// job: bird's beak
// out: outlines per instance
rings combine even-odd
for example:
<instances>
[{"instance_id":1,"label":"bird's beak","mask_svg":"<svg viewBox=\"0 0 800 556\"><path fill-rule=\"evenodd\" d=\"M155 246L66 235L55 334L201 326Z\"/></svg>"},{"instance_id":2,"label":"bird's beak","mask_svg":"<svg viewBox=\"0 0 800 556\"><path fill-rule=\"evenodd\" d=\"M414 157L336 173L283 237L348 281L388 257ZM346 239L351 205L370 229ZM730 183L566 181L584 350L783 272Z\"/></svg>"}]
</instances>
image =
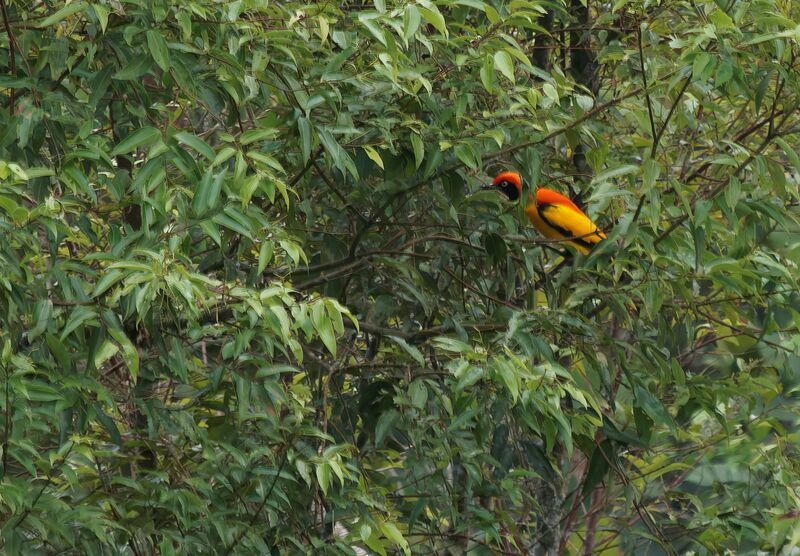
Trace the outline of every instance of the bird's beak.
<instances>
[{"instance_id":1,"label":"bird's beak","mask_svg":"<svg viewBox=\"0 0 800 556\"><path fill-rule=\"evenodd\" d=\"M492 190L496 189L496 186L493 184L485 184L480 187L481 190Z\"/></svg>"}]
</instances>

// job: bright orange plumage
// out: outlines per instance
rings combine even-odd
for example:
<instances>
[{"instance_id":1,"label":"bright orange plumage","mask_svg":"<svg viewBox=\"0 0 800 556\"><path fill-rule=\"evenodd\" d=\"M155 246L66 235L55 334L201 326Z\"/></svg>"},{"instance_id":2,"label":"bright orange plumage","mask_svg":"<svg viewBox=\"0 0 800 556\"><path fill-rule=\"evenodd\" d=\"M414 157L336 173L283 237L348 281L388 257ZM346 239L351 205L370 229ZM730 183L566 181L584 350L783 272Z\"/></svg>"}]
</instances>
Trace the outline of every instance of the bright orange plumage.
<instances>
[{"instance_id":1,"label":"bright orange plumage","mask_svg":"<svg viewBox=\"0 0 800 556\"><path fill-rule=\"evenodd\" d=\"M570 199L552 190L544 188L538 188L536 192L536 201L530 196L531 203L524 209L536 230L549 239L560 239L583 254L588 254L592 247L606 238L605 234ZM508 196L509 200L515 201L520 198L522 191L522 183L519 173L507 171L499 174L492 182L492 187L497 188Z\"/></svg>"}]
</instances>

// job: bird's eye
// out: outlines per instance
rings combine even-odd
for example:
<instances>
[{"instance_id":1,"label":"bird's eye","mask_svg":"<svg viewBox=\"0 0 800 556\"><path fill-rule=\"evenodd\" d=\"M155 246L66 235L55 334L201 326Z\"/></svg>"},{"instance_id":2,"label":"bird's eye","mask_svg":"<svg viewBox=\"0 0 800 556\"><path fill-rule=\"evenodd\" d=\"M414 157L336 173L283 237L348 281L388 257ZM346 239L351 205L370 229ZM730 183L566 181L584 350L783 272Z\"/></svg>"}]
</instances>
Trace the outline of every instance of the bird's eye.
<instances>
[{"instance_id":1,"label":"bird's eye","mask_svg":"<svg viewBox=\"0 0 800 556\"><path fill-rule=\"evenodd\" d=\"M503 187L507 187L509 184L509 182L504 180L504 181L501 182L501 186Z\"/></svg>"}]
</instances>

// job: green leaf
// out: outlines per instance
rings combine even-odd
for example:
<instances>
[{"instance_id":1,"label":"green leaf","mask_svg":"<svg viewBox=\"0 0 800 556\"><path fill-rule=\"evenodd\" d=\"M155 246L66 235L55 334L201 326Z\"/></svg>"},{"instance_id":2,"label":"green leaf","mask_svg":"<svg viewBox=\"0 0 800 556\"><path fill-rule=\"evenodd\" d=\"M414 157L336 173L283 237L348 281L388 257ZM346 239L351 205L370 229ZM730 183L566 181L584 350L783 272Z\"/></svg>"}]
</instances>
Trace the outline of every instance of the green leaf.
<instances>
[{"instance_id":1,"label":"green leaf","mask_svg":"<svg viewBox=\"0 0 800 556\"><path fill-rule=\"evenodd\" d=\"M445 37L449 36L445 21L443 16L436 6L429 3L427 8L419 8L419 12L423 18Z\"/></svg>"},{"instance_id":2,"label":"green leaf","mask_svg":"<svg viewBox=\"0 0 800 556\"><path fill-rule=\"evenodd\" d=\"M87 324L97 325L98 324L96 320L97 315L94 310L87 307L76 307L72 312L61 334L60 339L63 342L67 337L72 332L82 325Z\"/></svg>"},{"instance_id":3,"label":"green leaf","mask_svg":"<svg viewBox=\"0 0 800 556\"><path fill-rule=\"evenodd\" d=\"M309 120L306 118L301 116L297 121L299 134L301 139L302 160L306 161L310 158L312 145L311 138L311 126Z\"/></svg>"},{"instance_id":4,"label":"green leaf","mask_svg":"<svg viewBox=\"0 0 800 556\"><path fill-rule=\"evenodd\" d=\"M71 355L64 343L60 341L57 337L51 334L46 334L45 338L48 348L63 369L68 370L72 369L72 360Z\"/></svg>"},{"instance_id":5,"label":"green leaf","mask_svg":"<svg viewBox=\"0 0 800 556\"><path fill-rule=\"evenodd\" d=\"M421 409L424 407L428 397L428 391L425 383L421 380L414 380L409 387L409 397L410 397L412 406Z\"/></svg>"},{"instance_id":6,"label":"green leaf","mask_svg":"<svg viewBox=\"0 0 800 556\"><path fill-rule=\"evenodd\" d=\"M641 408L651 418L655 424L667 425L671 427L675 424L661 402L647 390L637 386L634 391L635 391L637 406Z\"/></svg>"},{"instance_id":7,"label":"green leaf","mask_svg":"<svg viewBox=\"0 0 800 556\"><path fill-rule=\"evenodd\" d=\"M152 65L152 60L148 57L141 57L131 61L118 71L112 75L112 79L117 80L125 81L138 79L149 71Z\"/></svg>"},{"instance_id":8,"label":"green leaf","mask_svg":"<svg viewBox=\"0 0 800 556\"><path fill-rule=\"evenodd\" d=\"M717 29L728 29L734 27L733 21L730 16L719 8L716 8L708 17L710 21L714 24Z\"/></svg>"},{"instance_id":9,"label":"green leaf","mask_svg":"<svg viewBox=\"0 0 800 556\"><path fill-rule=\"evenodd\" d=\"M258 268L257 272L259 274L263 273L267 265L271 260L273 256L274 250L274 244L269 241L264 241L259 250Z\"/></svg>"},{"instance_id":10,"label":"green leaf","mask_svg":"<svg viewBox=\"0 0 800 556\"><path fill-rule=\"evenodd\" d=\"M692 73L693 79L701 80L707 78L707 70L711 67L713 67L713 61L711 55L704 52L700 52L694 57L692 68Z\"/></svg>"},{"instance_id":11,"label":"green leaf","mask_svg":"<svg viewBox=\"0 0 800 556\"><path fill-rule=\"evenodd\" d=\"M395 524L388 522L382 522L380 525L381 532L396 545L400 547L406 555L410 555L411 551L407 540L403 536Z\"/></svg>"},{"instance_id":12,"label":"green leaf","mask_svg":"<svg viewBox=\"0 0 800 556\"><path fill-rule=\"evenodd\" d=\"M661 168L657 161L648 158L643 167L643 181L642 186L644 191L648 191L654 187L657 179L661 172Z\"/></svg>"},{"instance_id":13,"label":"green leaf","mask_svg":"<svg viewBox=\"0 0 800 556\"><path fill-rule=\"evenodd\" d=\"M396 410L392 409L383 413L382 413L377 422L375 429L375 446L380 447L383 443L383 441L393 428L395 423L399 418L399 414Z\"/></svg>"},{"instance_id":14,"label":"green leaf","mask_svg":"<svg viewBox=\"0 0 800 556\"><path fill-rule=\"evenodd\" d=\"M330 466L326 463L320 463L316 465L315 473L317 478L317 481L324 494L327 494L328 489L330 484L331 474L331 470Z\"/></svg>"},{"instance_id":15,"label":"green leaf","mask_svg":"<svg viewBox=\"0 0 800 556\"><path fill-rule=\"evenodd\" d=\"M104 273L101 278L97 282L91 294L92 298L99 296L115 284L121 280L124 276L123 272L118 269L112 269L109 271Z\"/></svg>"},{"instance_id":16,"label":"green leaf","mask_svg":"<svg viewBox=\"0 0 800 556\"><path fill-rule=\"evenodd\" d=\"M168 72L170 68L170 60L168 47L165 38L160 30L153 29L146 31L146 39L148 48L152 56L156 63L164 72Z\"/></svg>"},{"instance_id":17,"label":"green leaf","mask_svg":"<svg viewBox=\"0 0 800 556\"><path fill-rule=\"evenodd\" d=\"M372 147L368 145L362 146L362 148L370 159L379 167L383 170L384 168L384 163L380 155L377 150Z\"/></svg>"},{"instance_id":18,"label":"green leaf","mask_svg":"<svg viewBox=\"0 0 800 556\"><path fill-rule=\"evenodd\" d=\"M99 368L107 361L117 353L119 349L118 345L109 340L105 340L94 354L94 367Z\"/></svg>"},{"instance_id":19,"label":"green leaf","mask_svg":"<svg viewBox=\"0 0 800 556\"><path fill-rule=\"evenodd\" d=\"M228 146L223 148L218 152L211 165L212 167L217 166L228 160L231 156L235 155L238 151L232 147Z\"/></svg>"},{"instance_id":20,"label":"green leaf","mask_svg":"<svg viewBox=\"0 0 800 556\"><path fill-rule=\"evenodd\" d=\"M546 97L552 100L554 104L559 104L560 98L556 89L551 83L546 83L542 85L542 90Z\"/></svg>"},{"instance_id":21,"label":"green leaf","mask_svg":"<svg viewBox=\"0 0 800 556\"><path fill-rule=\"evenodd\" d=\"M730 81L733 76L734 70L733 65L729 59L723 59L721 63L718 65L715 76L715 86L720 87Z\"/></svg>"},{"instance_id":22,"label":"green leaf","mask_svg":"<svg viewBox=\"0 0 800 556\"><path fill-rule=\"evenodd\" d=\"M416 168L419 168L424 159L424 154L425 154L423 142L421 137L415 133L410 134L410 140L411 142L415 160L415 164Z\"/></svg>"},{"instance_id":23,"label":"green leaf","mask_svg":"<svg viewBox=\"0 0 800 556\"><path fill-rule=\"evenodd\" d=\"M395 336L388 336L388 338L395 342L398 345L408 354L412 357L415 362L420 365L424 365L424 359L421 351L416 347L411 345L405 340L399 337Z\"/></svg>"},{"instance_id":24,"label":"green leaf","mask_svg":"<svg viewBox=\"0 0 800 556\"><path fill-rule=\"evenodd\" d=\"M610 469L610 462L614 462L616 458L613 449L612 443L609 439L605 439L597 446L595 446L590 457L587 472L581 490L581 495L584 496L592 492L597 484L599 484L606 476Z\"/></svg>"},{"instance_id":25,"label":"green leaf","mask_svg":"<svg viewBox=\"0 0 800 556\"><path fill-rule=\"evenodd\" d=\"M419 28L421 21L421 15L419 10L414 4L408 4L404 10L403 21L403 38L407 41L413 38Z\"/></svg>"},{"instance_id":26,"label":"green leaf","mask_svg":"<svg viewBox=\"0 0 800 556\"><path fill-rule=\"evenodd\" d=\"M487 253L495 264L501 264L505 263L508 252L508 247L500 234L490 233L485 235L484 244Z\"/></svg>"},{"instance_id":27,"label":"green leaf","mask_svg":"<svg viewBox=\"0 0 800 556\"><path fill-rule=\"evenodd\" d=\"M277 134L277 130L273 128L259 128L255 129L251 129L243 133L240 138L240 143L243 145L248 145L257 141L274 138Z\"/></svg>"},{"instance_id":28,"label":"green leaf","mask_svg":"<svg viewBox=\"0 0 800 556\"><path fill-rule=\"evenodd\" d=\"M109 13L108 9L104 6L100 4L92 4L93 10L100 24L102 32L105 33L107 28Z\"/></svg>"},{"instance_id":29,"label":"green leaf","mask_svg":"<svg viewBox=\"0 0 800 556\"><path fill-rule=\"evenodd\" d=\"M230 207L226 207L225 212L216 214L212 219L213 222L242 235L252 240L253 238L249 224L239 212L238 214Z\"/></svg>"},{"instance_id":30,"label":"green leaf","mask_svg":"<svg viewBox=\"0 0 800 556\"><path fill-rule=\"evenodd\" d=\"M51 318L53 304L50 300L40 300L36 303L34 323L32 328L27 331L27 341L31 342L44 332L47 328Z\"/></svg>"},{"instance_id":31,"label":"green leaf","mask_svg":"<svg viewBox=\"0 0 800 556\"><path fill-rule=\"evenodd\" d=\"M85 10L89 5L85 2L80 1L69 4L61 8L49 16L45 18L38 23L38 27L43 28L49 27L75 14Z\"/></svg>"},{"instance_id":32,"label":"green leaf","mask_svg":"<svg viewBox=\"0 0 800 556\"><path fill-rule=\"evenodd\" d=\"M754 98L756 111L760 111L763 99L767 91L769 85L773 79L774 71L769 69L764 75L757 87Z\"/></svg>"},{"instance_id":33,"label":"green leaf","mask_svg":"<svg viewBox=\"0 0 800 556\"><path fill-rule=\"evenodd\" d=\"M458 159L467 166L472 169L478 169L479 165L479 159L470 144L463 144L456 145L454 151Z\"/></svg>"},{"instance_id":34,"label":"green leaf","mask_svg":"<svg viewBox=\"0 0 800 556\"><path fill-rule=\"evenodd\" d=\"M122 444L122 438L119 429L113 419L107 415L101 406L102 405L96 402L92 404L92 409L96 414L99 422L109 435L112 441L119 446ZM133 482L134 485L138 487L138 483Z\"/></svg>"},{"instance_id":35,"label":"green leaf","mask_svg":"<svg viewBox=\"0 0 800 556\"><path fill-rule=\"evenodd\" d=\"M442 336L437 336L432 341L438 349L454 352L465 353L472 351L472 349L470 345L462 341L453 338Z\"/></svg>"},{"instance_id":36,"label":"green leaf","mask_svg":"<svg viewBox=\"0 0 800 556\"><path fill-rule=\"evenodd\" d=\"M112 151L110 155L113 157L122 154L126 154L142 147L150 145L161 138L161 134L159 130L153 127L147 126L135 131L120 142Z\"/></svg>"},{"instance_id":37,"label":"green leaf","mask_svg":"<svg viewBox=\"0 0 800 556\"><path fill-rule=\"evenodd\" d=\"M483 85L487 92L492 93L494 92L494 86L495 66L493 57L487 55L484 59L484 61L480 71L480 78Z\"/></svg>"},{"instance_id":38,"label":"green leaf","mask_svg":"<svg viewBox=\"0 0 800 556\"><path fill-rule=\"evenodd\" d=\"M316 302L312 309L312 319L314 327L323 343L331 354L335 357L336 355L337 344L332 321L325 310L325 306L320 302Z\"/></svg>"},{"instance_id":39,"label":"green leaf","mask_svg":"<svg viewBox=\"0 0 800 556\"><path fill-rule=\"evenodd\" d=\"M30 380L25 383L24 388L22 393L27 400L37 402L50 402L63 400L64 398L63 394L56 389L49 385L37 380Z\"/></svg>"},{"instance_id":40,"label":"green leaf","mask_svg":"<svg viewBox=\"0 0 800 556\"><path fill-rule=\"evenodd\" d=\"M175 137L180 143L188 146L200 154L210 161L213 161L215 157L215 152L203 139L193 134L183 131L175 133Z\"/></svg>"},{"instance_id":41,"label":"green leaf","mask_svg":"<svg viewBox=\"0 0 800 556\"><path fill-rule=\"evenodd\" d=\"M519 397L520 385L519 379L512 364L508 361L503 360L499 360L494 363L494 368L511 395L513 404L514 402L515 405Z\"/></svg>"},{"instance_id":42,"label":"green leaf","mask_svg":"<svg viewBox=\"0 0 800 556\"><path fill-rule=\"evenodd\" d=\"M591 181L594 183L601 183L605 181L609 181L615 178L633 173L638 172L639 168L634 165L624 165L619 167L613 168L599 174Z\"/></svg>"},{"instance_id":43,"label":"green leaf","mask_svg":"<svg viewBox=\"0 0 800 556\"><path fill-rule=\"evenodd\" d=\"M254 174L245 179L239 192L242 201L241 205L244 212L251 200L253 195L261 183L261 176Z\"/></svg>"},{"instance_id":44,"label":"green leaf","mask_svg":"<svg viewBox=\"0 0 800 556\"><path fill-rule=\"evenodd\" d=\"M139 365L140 363L138 351L131 341L123 331L117 328L110 326L107 330L112 337L119 343L123 350L122 357L130 373L133 383L137 383L139 372Z\"/></svg>"},{"instance_id":45,"label":"green leaf","mask_svg":"<svg viewBox=\"0 0 800 556\"><path fill-rule=\"evenodd\" d=\"M279 172L284 173L284 169L281 165L276 158L255 150L251 150L247 152L247 157L258 162L262 163L264 167L268 167Z\"/></svg>"},{"instance_id":46,"label":"green leaf","mask_svg":"<svg viewBox=\"0 0 800 556\"><path fill-rule=\"evenodd\" d=\"M494 67L499 71L513 84L515 83L513 60L510 54L504 50L499 50L494 55Z\"/></svg>"},{"instance_id":47,"label":"green leaf","mask_svg":"<svg viewBox=\"0 0 800 556\"><path fill-rule=\"evenodd\" d=\"M325 149L338 169L344 173L345 170L349 171L354 179L358 179L358 173L354 163L347 152L341 147L328 130L323 128L318 130L318 135Z\"/></svg>"}]
</instances>

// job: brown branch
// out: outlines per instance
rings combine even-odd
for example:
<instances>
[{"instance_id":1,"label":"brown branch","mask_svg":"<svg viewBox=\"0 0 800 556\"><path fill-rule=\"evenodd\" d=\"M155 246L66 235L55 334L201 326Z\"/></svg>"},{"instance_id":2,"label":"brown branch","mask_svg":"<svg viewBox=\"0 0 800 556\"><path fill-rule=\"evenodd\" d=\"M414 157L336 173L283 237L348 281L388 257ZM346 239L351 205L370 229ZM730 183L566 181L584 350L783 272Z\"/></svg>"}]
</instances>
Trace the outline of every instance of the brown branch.
<instances>
[{"instance_id":1,"label":"brown branch","mask_svg":"<svg viewBox=\"0 0 800 556\"><path fill-rule=\"evenodd\" d=\"M331 272L323 273L316 277L305 282L295 285L293 289L300 291L312 288L320 284L350 273L360 269L360 267L368 263L367 257L363 257L354 261Z\"/></svg>"},{"instance_id":2,"label":"brown branch","mask_svg":"<svg viewBox=\"0 0 800 556\"><path fill-rule=\"evenodd\" d=\"M641 30L641 23L637 28L637 40L640 59L640 67L644 91L653 140L651 152L651 156L655 156L657 144L656 140L657 134L655 120L652 107L652 102L649 93L646 73Z\"/></svg>"},{"instance_id":3,"label":"brown branch","mask_svg":"<svg viewBox=\"0 0 800 556\"><path fill-rule=\"evenodd\" d=\"M594 547L596 537L597 527L599 520L600 511L602 508L602 500L604 493L604 488L597 488L592 494L590 501L590 505L586 522L586 534L584 542L583 556L589 556L595 553Z\"/></svg>"},{"instance_id":4,"label":"brown branch","mask_svg":"<svg viewBox=\"0 0 800 556\"><path fill-rule=\"evenodd\" d=\"M17 71L15 50L18 50L22 57L22 52L19 46L9 20L7 9L5 2L5 0L0 0L0 11L2 11L2 16L4 24L9 40L9 66L12 77L16 77ZM13 116L16 91L12 89L9 98L9 109Z\"/></svg>"}]
</instances>

